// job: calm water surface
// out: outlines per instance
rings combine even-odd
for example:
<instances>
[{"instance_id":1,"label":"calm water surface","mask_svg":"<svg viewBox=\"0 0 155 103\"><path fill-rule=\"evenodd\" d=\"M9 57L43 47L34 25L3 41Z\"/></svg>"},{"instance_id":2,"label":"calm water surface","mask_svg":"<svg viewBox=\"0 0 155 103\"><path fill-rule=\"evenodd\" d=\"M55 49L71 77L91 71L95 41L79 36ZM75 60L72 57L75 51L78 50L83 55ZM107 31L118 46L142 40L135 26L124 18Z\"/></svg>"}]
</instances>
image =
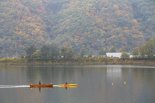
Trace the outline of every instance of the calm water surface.
<instances>
[{"instance_id":1,"label":"calm water surface","mask_svg":"<svg viewBox=\"0 0 155 103\"><path fill-rule=\"evenodd\" d=\"M106 66L102 65L73 66L68 65L68 66L59 65L53 66L42 66L0 66L0 85L24 85L32 83L38 83L39 79L44 83L51 83L58 84L68 82L77 83L81 86L75 89L70 89L66 90L61 88L43 89L39 93L38 89L20 88L12 88L8 89L0 88L0 103L155 103L155 67L129 66L114 66L110 65Z\"/></svg>"}]
</instances>

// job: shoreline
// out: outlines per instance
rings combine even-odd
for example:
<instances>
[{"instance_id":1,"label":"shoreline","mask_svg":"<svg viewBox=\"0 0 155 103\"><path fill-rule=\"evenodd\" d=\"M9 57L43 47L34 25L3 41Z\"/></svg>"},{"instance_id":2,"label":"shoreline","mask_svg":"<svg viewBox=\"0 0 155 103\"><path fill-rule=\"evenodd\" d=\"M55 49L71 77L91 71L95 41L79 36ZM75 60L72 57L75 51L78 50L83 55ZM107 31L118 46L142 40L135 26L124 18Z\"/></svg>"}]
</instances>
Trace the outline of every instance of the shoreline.
<instances>
[{"instance_id":1,"label":"shoreline","mask_svg":"<svg viewBox=\"0 0 155 103\"><path fill-rule=\"evenodd\" d=\"M0 59L0 65L133 65L148 66L155 66L155 60L141 60L125 59L111 59L104 61L106 60L101 61L97 60L72 60L66 61L62 60L56 61L49 61L51 60L45 61L39 61L37 60L29 61L25 59L15 58L17 59L12 59L6 58L8 59Z\"/></svg>"}]
</instances>

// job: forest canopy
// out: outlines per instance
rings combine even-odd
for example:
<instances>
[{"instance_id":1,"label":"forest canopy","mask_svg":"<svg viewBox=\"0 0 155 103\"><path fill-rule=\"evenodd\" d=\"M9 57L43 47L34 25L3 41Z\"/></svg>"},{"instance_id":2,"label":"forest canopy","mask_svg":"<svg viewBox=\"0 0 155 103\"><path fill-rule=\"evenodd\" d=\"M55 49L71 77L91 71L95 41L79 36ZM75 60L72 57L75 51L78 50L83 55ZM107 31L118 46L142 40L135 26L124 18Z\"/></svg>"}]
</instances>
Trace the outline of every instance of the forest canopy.
<instances>
[{"instance_id":1,"label":"forest canopy","mask_svg":"<svg viewBox=\"0 0 155 103\"><path fill-rule=\"evenodd\" d=\"M80 54L93 54L97 55L103 52L107 52L113 50L115 47L115 51L119 51L124 50L130 52L135 48L139 46L155 36L155 0L1 0L0 7L0 57L14 57L24 55L26 55L25 49L33 45L38 49L45 45L56 44L60 48L70 48Z\"/></svg>"}]
</instances>

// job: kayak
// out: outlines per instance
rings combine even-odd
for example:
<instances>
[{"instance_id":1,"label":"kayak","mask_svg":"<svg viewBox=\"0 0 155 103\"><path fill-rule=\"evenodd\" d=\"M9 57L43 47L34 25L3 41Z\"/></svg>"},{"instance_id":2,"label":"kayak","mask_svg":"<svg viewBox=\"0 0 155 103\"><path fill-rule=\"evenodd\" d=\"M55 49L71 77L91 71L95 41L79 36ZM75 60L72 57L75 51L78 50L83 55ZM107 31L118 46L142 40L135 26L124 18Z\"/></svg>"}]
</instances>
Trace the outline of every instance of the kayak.
<instances>
[{"instance_id":1,"label":"kayak","mask_svg":"<svg viewBox=\"0 0 155 103\"><path fill-rule=\"evenodd\" d=\"M53 84L30 84L30 88L53 88Z\"/></svg>"},{"instance_id":2,"label":"kayak","mask_svg":"<svg viewBox=\"0 0 155 103\"><path fill-rule=\"evenodd\" d=\"M65 88L77 88L78 86L78 84L59 84L58 87Z\"/></svg>"}]
</instances>

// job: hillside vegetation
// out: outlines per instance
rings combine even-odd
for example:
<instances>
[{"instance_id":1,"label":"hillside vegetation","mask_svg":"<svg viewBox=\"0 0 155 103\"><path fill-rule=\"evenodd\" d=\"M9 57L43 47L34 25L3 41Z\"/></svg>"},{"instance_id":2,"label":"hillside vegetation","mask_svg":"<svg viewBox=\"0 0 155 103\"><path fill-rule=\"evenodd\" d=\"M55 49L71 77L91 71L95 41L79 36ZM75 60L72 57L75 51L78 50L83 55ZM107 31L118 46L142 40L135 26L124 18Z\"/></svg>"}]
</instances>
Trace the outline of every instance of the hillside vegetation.
<instances>
[{"instance_id":1,"label":"hillside vegetation","mask_svg":"<svg viewBox=\"0 0 155 103\"><path fill-rule=\"evenodd\" d=\"M80 54L101 54L106 51L110 51L112 49L119 51L123 50L130 51L144 43L151 38L155 37L155 0L1 0L0 7L0 57L10 57L24 55L26 54L25 49L33 45L40 49L44 45L52 44L57 45L57 47L71 48Z\"/></svg>"}]
</instances>

